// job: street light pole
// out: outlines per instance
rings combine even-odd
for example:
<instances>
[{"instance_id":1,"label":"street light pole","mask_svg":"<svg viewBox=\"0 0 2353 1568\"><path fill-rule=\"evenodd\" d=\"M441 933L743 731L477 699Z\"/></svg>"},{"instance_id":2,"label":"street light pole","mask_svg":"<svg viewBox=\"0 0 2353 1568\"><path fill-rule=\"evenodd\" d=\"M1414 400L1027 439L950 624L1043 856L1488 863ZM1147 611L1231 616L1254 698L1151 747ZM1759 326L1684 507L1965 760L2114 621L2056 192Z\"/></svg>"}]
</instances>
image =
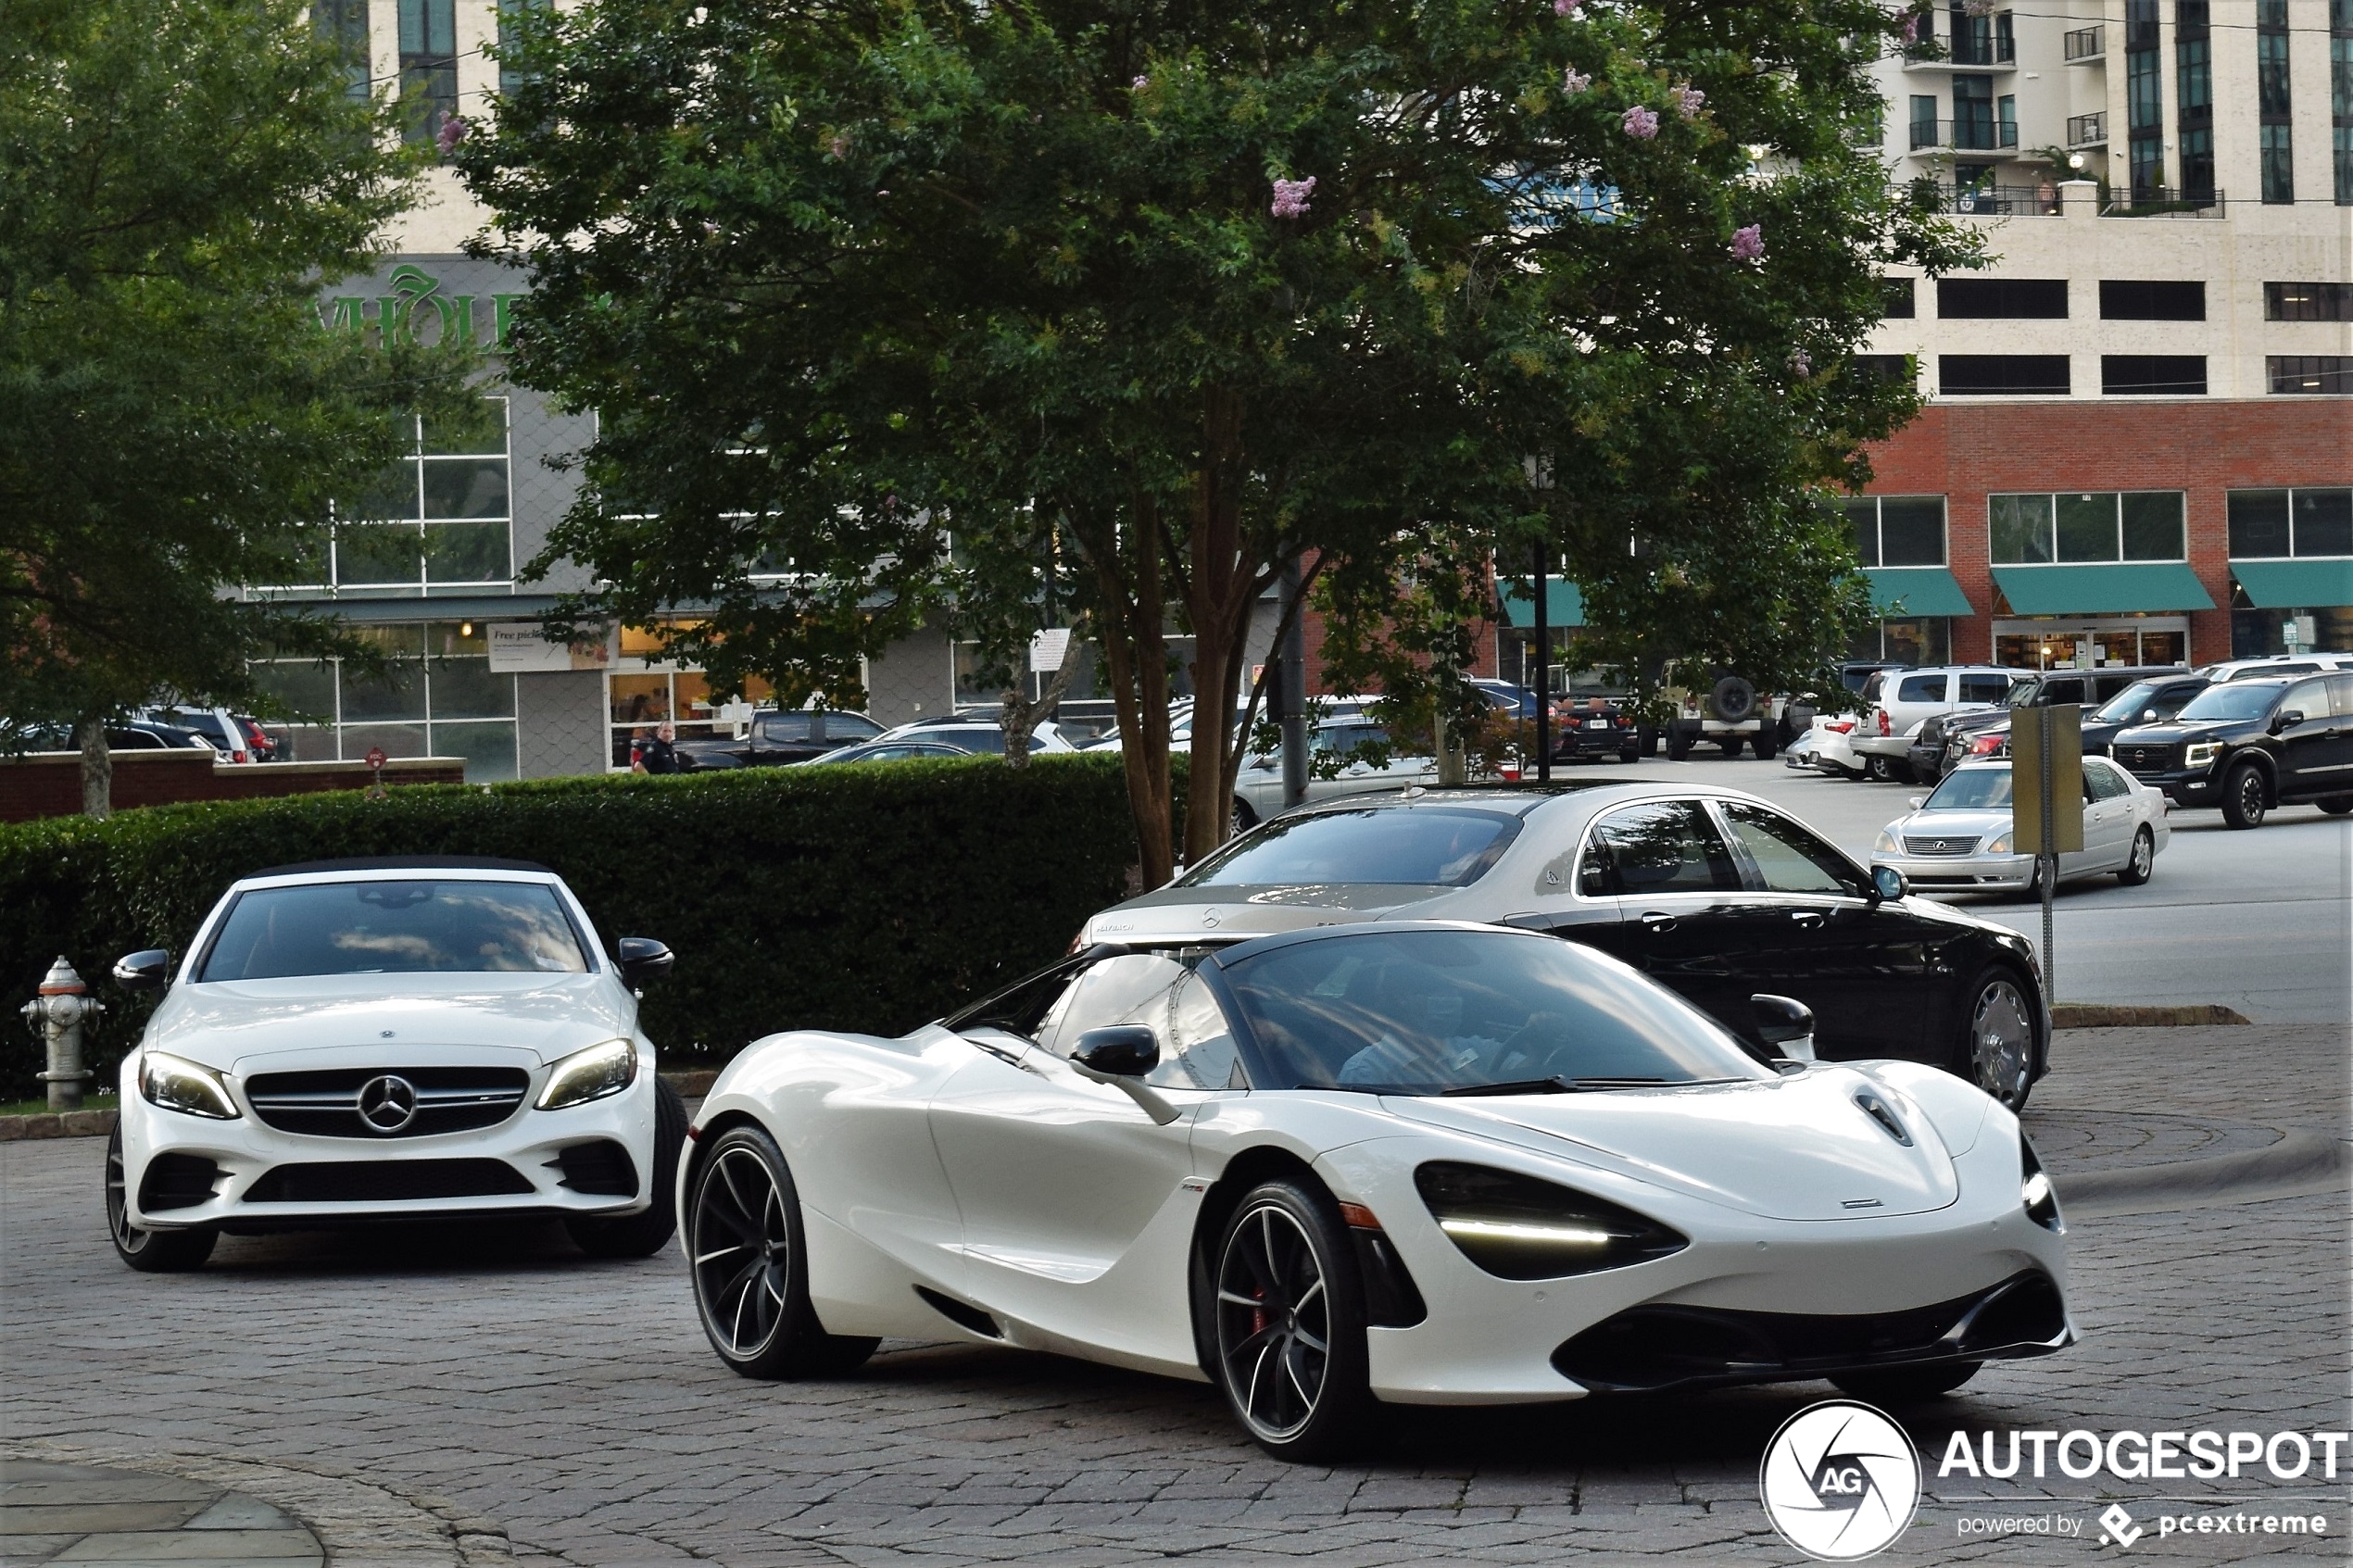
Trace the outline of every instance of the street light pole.
<instances>
[{"instance_id":1,"label":"street light pole","mask_svg":"<svg viewBox=\"0 0 2353 1568\"><path fill-rule=\"evenodd\" d=\"M1551 738L1549 677L1549 645L1547 561L1548 551L1541 540L1533 546L1532 576L1533 609L1532 648L1537 665L1533 687L1536 706L1535 727L1538 783L1551 783Z\"/></svg>"}]
</instances>

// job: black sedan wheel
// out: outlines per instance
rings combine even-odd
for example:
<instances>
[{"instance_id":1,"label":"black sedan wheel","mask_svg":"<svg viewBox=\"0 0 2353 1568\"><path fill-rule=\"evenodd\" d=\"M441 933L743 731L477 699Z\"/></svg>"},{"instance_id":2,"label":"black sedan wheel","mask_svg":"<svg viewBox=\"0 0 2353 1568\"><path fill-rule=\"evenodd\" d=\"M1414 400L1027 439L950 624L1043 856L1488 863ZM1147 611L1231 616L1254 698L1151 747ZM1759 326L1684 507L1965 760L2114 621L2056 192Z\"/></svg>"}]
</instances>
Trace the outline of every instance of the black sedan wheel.
<instances>
[{"instance_id":1,"label":"black sedan wheel","mask_svg":"<svg viewBox=\"0 0 2353 1568\"><path fill-rule=\"evenodd\" d=\"M2267 792L2260 769L2253 763L2241 763L2233 770L2224 782L2221 793L2221 808L2225 822L2233 829L2250 829L2261 826L2268 810Z\"/></svg>"},{"instance_id":2,"label":"black sedan wheel","mask_svg":"<svg viewBox=\"0 0 2353 1568\"><path fill-rule=\"evenodd\" d=\"M111 1238L120 1259L136 1271L157 1273L195 1270L208 1259L216 1245L218 1232L213 1229L147 1230L132 1224L129 1219L128 1191L121 1134L119 1125L110 1135L106 1156L105 1207Z\"/></svg>"},{"instance_id":3,"label":"black sedan wheel","mask_svg":"<svg viewBox=\"0 0 2353 1568\"><path fill-rule=\"evenodd\" d=\"M706 1335L723 1361L742 1376L764 1378L812 1377L849 1371L869 1359L879 1340L826 1334L808 1302L806 1257L798 1197L782 1152L763 1130L741 1124L722 1135L696 1173L690 1194L687 1241L696 1301Z\"/></svg>"},{"instance_id":4,"label":"black sedan wheel","mask_svg":"<svg viewBox=\"0 0 2353 1568\"><path fill-rule=\"evenodd\" d=\"M1335 1458L1363 1436L1364 1418L1371 1409L1362 1296L1344 1230L1327 1199L1289 1181L1263 1184L1245 1197L1224 1229L1214 1268L1214 1347L1217 1380L1235 1416L1267 1452L1278 1458L1306 1461Z\"/></svg>"},{"instance_id":5,"label":"black sedan wheel","mask_svg":"<svg viewBox=\"0 0 2353 1568\"><path fill-rule=\"evenodd\" d=\"M2039 1022L2035 1009L2016 976L2008 970L1992 967L1979 976L1968 993L1961 1045L1962 1074L2014 1112L2023 1109L2031 1090Z\"/></svg>"}]
</instances>

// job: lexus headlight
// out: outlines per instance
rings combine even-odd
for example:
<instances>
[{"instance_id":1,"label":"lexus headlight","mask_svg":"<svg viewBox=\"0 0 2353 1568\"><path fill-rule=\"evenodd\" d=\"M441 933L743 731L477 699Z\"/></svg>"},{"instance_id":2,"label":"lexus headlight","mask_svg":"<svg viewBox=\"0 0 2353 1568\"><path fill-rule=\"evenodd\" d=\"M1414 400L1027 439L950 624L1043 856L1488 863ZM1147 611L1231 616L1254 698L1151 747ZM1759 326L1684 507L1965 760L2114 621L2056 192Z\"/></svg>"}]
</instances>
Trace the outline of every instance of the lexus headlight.
<instances>
[{"instance_id":1,"label":"lexus headlight","mask_svg":"<svg viewBox=\"0 0 2353 1568\"><path fill-rule=\"evenodd\" d=\"M2193 742L2184 748L2184 768L2195 769L2209 766L2219 754L2221 747L2219 742Z\"/></svg>"},{"instance_id":2,"label":"lexus headlight","mask_svg":"<svg viewBox=\"0 0 2353 1568\"><path fill-rule=\"evenodd\" d=\"M1983 853L1998 855L2012 853L2013 829L2004 829L1986 842Z\"/></svg>"},{"instance_id":3,"label":"lexus headlight","mask_svg":"<svg viewBox=\"0 0 2353 1568\"><path fill-rule=\"evenodd\" d=\"M535 1104L538 1109L552 1110L584 1103L622 1092L635 1081L638 1062L633 1041L616 1038L572 1054L557 1062Z\"/></svg>"},{"instance_id":4,"label":"lexus headlight","mask_svg":"<svg viewBox=\"0 0 2353 1568\"><path fill-rule=\"evenodd\" d=\"M238 1119L241 1114L219 1073L198 1064L163 1052L148 1051L144 1054L138 1080L144 1098L157 1107L209 1119L222 1120Z\"/></svg>"},{"instance_id":5,"label":"lexus headlight","mask_svg":"<svg viewBox=\"0 0 2353 1568\"><path fill-rule=\"evenodd\" d=\"M1516 1280L1551 1279L1623 1267L1676 1253L1690 1245L1688 1237L1621 1206L1541 1179L1469 1163L1437 1161L1417 1167L1415 1184L1441 1229L1470 1261L1491 1275Z\"/></svg>"},{"instance_id":6,"label":"lexus headlight","mask_svg":"<svg viewBox=\"0 0 2353 1568\"><path fill-rule=\"evenodd\" d=\"M2027 1216L2035 1223L2056 1234L2064 1234L2064 1227L2054 1189L2029 1141L2021 1134L2020 1144L2022 1169L2021 1201Z\"/></svg>"},{"instance_id":7,"label":"lexus headlight","mask_svg":"<svg viewBox=\"0 0 2353 1568\"><path fill-rule=\"evenodd\" d=\"M1901 855L1902 850L1892 826L1880 831L1874 843L1874 853L1894 857Z\"/></svg>"}]
</instances>

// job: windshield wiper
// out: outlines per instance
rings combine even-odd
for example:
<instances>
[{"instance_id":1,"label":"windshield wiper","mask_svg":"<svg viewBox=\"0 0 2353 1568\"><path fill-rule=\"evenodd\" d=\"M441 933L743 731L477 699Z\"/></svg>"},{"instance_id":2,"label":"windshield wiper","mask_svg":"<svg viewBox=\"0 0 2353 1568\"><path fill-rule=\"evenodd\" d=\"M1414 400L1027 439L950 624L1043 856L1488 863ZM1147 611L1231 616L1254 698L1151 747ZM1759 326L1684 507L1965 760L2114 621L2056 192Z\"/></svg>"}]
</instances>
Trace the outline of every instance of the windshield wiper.
<instances>
[{"instance_id":1,"label":"windshield wiper","mask_svg":"<svg viewBox=\"0 0 2353 1568\"><path fill-rule=\"evenodd\" d=\"M1567 1077L1555 1075L1551 1077L1453 1087L1440 1091L1440 1098L1451 1098L1550 1093L1579 1093L1662 1084L1667 1080L1657 1077Z\"/></svg>"}]
</instances>

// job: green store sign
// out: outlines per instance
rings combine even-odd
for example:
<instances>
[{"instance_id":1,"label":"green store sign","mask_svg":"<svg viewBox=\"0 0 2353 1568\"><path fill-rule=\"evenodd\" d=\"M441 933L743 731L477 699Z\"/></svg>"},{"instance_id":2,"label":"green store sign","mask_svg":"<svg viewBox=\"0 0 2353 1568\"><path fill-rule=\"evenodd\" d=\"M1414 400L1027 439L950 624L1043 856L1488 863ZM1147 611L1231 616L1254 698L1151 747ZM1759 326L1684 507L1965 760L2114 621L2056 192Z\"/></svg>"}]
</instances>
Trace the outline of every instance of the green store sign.
<instances>
[{"instance_id":1,"label":"green store sign","mask_svg":"<svg viewBox=\"0 0 2353 1568\"><path fill-rule=\"evenodd\" d=\"M513 306L527 295L521 292L473 295L443 293L441 281L411 263L395 266L384 281L387 292L373 297L345 295L323 299L319 306L320 323L325 331L356 334L373 345L431 345L443 343L469 345L495 352L502 347L510 328Z\"/></svg>"}]
</instances>

